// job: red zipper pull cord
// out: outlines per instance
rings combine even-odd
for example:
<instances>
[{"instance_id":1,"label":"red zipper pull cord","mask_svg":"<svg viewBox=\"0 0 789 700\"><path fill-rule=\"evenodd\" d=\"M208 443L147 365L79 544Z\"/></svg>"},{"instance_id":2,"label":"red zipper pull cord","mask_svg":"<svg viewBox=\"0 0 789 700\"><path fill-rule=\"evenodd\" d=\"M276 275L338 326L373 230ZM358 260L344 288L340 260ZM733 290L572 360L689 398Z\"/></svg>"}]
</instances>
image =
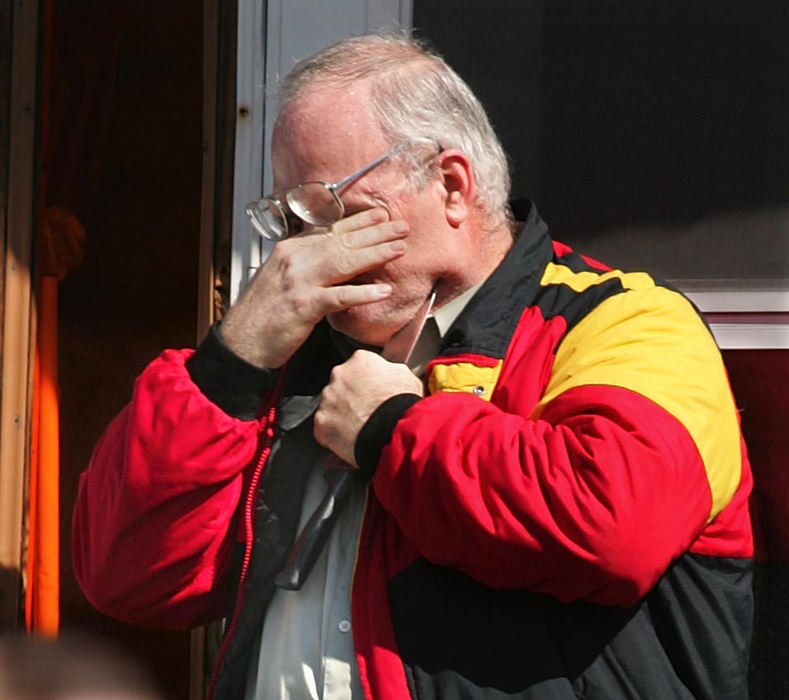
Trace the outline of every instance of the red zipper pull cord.
<instances>
[{"instance_id":1,"label":"red zipper pull cord","mask_svg":"<svg viewBox=\"0 0 789 700\"><path fill-rule=\"evenodd\" d=\"M245 500L243 517L245 544L235 604L230 621L210 679L206 700L212 700L221 667L238 624L243 604L254 539L254 505L261 474L270 454L274 439L277 404L286 372L284 367L280 372L265 411L265 421L259 456L248 487Z\"/></svg>"}]
</instances>

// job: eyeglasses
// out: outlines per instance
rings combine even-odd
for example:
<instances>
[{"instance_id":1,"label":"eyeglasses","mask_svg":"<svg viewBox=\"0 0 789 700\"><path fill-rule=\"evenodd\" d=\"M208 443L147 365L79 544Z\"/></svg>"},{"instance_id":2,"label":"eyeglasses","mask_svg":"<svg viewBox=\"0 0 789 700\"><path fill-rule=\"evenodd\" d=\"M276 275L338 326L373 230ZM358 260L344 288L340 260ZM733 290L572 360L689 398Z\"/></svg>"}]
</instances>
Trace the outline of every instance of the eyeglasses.
<instances>
[{"instance_id":1,"label":"eyeglasses","mask_svg":"<svg viewBox=\"0 0 789 700\"><path fill-rule=\"evenodd\" d=\"M244 211L259 234L272 241L278 241L299 233L305 223L314 226L330 226L344 217L345 207L338 194L339 191L355 182L372 170L391 158L402 148L402 143L356 171L333 184L322 181L313 181L300 184L292 188L266 196L247 205Z\"/></svg>"}]
</instances>

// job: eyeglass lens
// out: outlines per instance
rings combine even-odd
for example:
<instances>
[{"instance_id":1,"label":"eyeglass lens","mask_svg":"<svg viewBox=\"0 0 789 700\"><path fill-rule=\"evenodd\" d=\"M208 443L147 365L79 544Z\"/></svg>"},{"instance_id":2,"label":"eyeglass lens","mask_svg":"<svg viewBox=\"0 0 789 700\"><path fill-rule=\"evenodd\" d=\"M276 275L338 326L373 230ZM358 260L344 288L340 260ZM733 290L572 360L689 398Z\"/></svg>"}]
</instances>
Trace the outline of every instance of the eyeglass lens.
<instances>
[{"instance_id":1,"label":"eyeglass lens","mask_svg":"<svg viewBox=\"0 0 789 700\"><path fill-rule=\"evenodd\" d=\"M343 214L342 207L329 187L320 182L307 182L287 192L287 202L292 212L306 223L317 226L329 225L339 220Z\"/></svg>"},{"instance_id":2,"label":"eyeglass lens","mask_svg":"<svg viewBox=\"0 0 789 700\"><path fill-rule=\"evenodd\" d=\"M288 230L286 216L280 205L275 201L271 199L262 199L248 204L245 211L257 231L266 238L274 241L282 239L288 235Z\"/></svg>"},{"instance_id":3,"label":"eyeglass lens","mask_svg":"<svg viewBox=\"0 0 789 700\"><path fill-rule=\"evenodd\" d=\"M303 183L285 194L286 204L271 198L265 198L247 205L246 212L258 232L266 238L276 241L299 232L304 222L316 226L328 226L342 218L343 208L330 188L320 182Z\"/></svg>"}]
</instances>

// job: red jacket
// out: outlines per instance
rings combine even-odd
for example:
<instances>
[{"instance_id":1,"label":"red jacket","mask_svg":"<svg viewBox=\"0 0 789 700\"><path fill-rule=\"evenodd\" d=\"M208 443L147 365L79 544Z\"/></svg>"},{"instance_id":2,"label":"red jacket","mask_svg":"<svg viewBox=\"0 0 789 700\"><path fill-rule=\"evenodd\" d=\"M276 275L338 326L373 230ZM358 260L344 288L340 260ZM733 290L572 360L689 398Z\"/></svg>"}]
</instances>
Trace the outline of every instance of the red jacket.
<instances>
[{"instance_id":1,"label":"red jacket","mask_svg":"<svg viewBox=\"0 0 789 700\"><path fill-rule=\"evenodd\" d=\"M354 636L362 682L370 698L483 696L487 690L589 697L737 697L744 687L750 624L750 561L752 544L747 505L751 477L721 356L697 311L684 297L643 273L622 273L581 257L551 239L533 210L511 253L470 302L444 340L442 354L428 368L429 397L400 399L375 413L356 446L375 470L360 541L352 598ZM271 376L243 368L229 381L226 365L240 360L200 351L167 351L138 378L132 401L107 429L81 482L74 520L74 567L85 594L102 611L130 622L187 628L226 613L226 577L246 502L251 519L260 443L272 415L252 416L252 400L274 405Z\"/></svg>"}]
</instances>

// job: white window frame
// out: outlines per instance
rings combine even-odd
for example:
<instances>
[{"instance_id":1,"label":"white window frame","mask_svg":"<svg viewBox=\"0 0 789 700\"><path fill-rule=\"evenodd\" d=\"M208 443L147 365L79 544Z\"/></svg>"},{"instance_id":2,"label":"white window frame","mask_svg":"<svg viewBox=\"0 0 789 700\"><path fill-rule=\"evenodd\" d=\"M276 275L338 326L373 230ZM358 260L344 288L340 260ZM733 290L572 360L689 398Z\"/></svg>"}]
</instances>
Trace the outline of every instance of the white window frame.
<instances>
[{"instance_id":1,"label":"white window frame","mask_svg":"<svg viewBox=\"0 0 789 700\"><path fill-rule=\"evenodd\" d=\"M786 285L786 280L740 280L732 281L710 280L674 280L673 284L683 291L704 314L719 346L723 349L789 349L789 289Z\"/></svg>"}]
</instances>

